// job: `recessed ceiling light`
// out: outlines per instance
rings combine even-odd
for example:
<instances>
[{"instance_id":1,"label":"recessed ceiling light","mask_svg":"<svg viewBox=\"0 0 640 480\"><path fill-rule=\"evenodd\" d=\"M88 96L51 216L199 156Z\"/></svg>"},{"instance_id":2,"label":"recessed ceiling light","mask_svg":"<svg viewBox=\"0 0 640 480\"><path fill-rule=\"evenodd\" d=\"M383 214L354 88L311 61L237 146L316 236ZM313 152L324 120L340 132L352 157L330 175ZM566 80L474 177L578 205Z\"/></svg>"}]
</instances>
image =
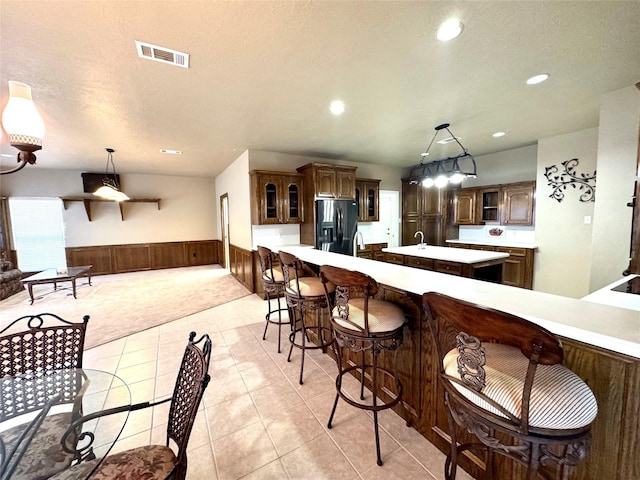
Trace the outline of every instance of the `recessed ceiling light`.
<instances>
[{"instance_id":1,"label":"recessed ceiling light","mask_svg":"<svg viewBox=\"0 0 640 480\"><path fill-rule=\"evenodd\" d=\"M163 153L168 154L181 155L182 153L183 152L179 150L165 149L160 149L160 152Z\"/></svg>"},{"instance_id":2,"label":"recessed ceiling light","mask_svg":"<svg viewBox=\"0 0 640 480\"><path fill-rule=\"evenodd\" d=\"M343 102L339 100L335 100L331 102L330 106L330 110L332 114L338 116L344 113L345 107L344 102Z\"/></svg>"},{"instance_id":3,"label":"recessed ceiling light","mask_svg":"<svg viewBox=\"0 0 640 480\"><path fill-rule=\"evenodd\" d=\"M529 85L533 85L541 83L545 81L549 78L549 74L544 73L546 74L539 74L531 77L525 82Z\"/></svg>"},{"instance_id":4,"label":"recessed ceiling light","mask_svg":"<svg viewBox=\"0 0 640 480\"><path fill-rule=\"evenodd\" d=\"M493 137L496 138L502 137L506 135L506 133L501 131L500 131L492 134Z\"/></svg>"},{"instance_id":5,"label":"recessed ceiling light","mask_svg":"<svg viewBox=\"0 0 640 480\"><path fill-rule=\"evenodd\" d=\"M438 29L437 34L437 39L441 41L448 41L453 39L459 36L463 29L463 24L457 19L451 19L442 23Z\"/></svg>"}]
</instances>

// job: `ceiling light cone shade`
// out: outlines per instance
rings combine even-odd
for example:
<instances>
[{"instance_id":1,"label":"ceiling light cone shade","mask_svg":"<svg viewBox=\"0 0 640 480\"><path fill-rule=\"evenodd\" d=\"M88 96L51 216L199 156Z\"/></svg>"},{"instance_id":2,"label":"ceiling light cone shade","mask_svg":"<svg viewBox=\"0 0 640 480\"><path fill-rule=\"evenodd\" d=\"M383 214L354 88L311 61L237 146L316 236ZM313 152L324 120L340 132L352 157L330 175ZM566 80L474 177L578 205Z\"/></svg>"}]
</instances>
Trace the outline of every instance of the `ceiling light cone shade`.
<instances>
[{"instance_id":1,"label":"ceiling light cone shade","mask_svg":"<svg viewBox=\"0 0 640 480\"><path fill-rule=\"evenodd\" d=\"M7 134L11 145L22 151L33 152L42 148L42 141L45 131L44 123L32 100L30 86L20 82L12 81L8 81L10 97L2 116L2 121L3 127Z\"/></svg>"}]
</instances>

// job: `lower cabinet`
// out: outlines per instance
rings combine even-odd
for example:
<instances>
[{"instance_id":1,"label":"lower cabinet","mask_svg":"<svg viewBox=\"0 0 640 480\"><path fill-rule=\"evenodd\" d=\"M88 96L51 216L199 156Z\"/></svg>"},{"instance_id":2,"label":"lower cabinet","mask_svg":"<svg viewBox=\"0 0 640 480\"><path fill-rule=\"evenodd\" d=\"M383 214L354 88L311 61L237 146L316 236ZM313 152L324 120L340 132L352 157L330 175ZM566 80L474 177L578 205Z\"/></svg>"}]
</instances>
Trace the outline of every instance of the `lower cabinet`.
<instances>
[{"instance_id":1,"label":"lower cabinet","mask_svg":"<svg viewBox=\"0 0 640 480\"><path fill-rule=\"evenodd\" d=\"M389 243L383 242L385 243L376 243L366 244L364 249L358 248L357 253L358 258L364 258L382 261L384 260L384 252L382 252L382 249L387 247Z\"/></svg>"}]
</instances>

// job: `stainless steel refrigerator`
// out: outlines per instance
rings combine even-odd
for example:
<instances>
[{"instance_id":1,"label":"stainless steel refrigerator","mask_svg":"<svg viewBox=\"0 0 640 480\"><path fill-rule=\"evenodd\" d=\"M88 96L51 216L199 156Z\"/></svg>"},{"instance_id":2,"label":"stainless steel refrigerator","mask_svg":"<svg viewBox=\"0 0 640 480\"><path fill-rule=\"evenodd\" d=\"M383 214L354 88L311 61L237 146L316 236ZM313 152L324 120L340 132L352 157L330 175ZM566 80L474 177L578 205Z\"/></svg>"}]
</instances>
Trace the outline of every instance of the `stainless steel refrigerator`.
<instances>
[{"instance_id":1,"label":"stainless steel refrigerator","mask_svg":"<svg viewBox=\"0 0 640 480\"><path fill-rule=\"evenodd\" d=\"M353 244L357 229L358 212L357 203L352 200L327 200L315 200L316 218L316 242L315 247L320 250L352 255L353 253Z\"/></svg>"}]
</instances>

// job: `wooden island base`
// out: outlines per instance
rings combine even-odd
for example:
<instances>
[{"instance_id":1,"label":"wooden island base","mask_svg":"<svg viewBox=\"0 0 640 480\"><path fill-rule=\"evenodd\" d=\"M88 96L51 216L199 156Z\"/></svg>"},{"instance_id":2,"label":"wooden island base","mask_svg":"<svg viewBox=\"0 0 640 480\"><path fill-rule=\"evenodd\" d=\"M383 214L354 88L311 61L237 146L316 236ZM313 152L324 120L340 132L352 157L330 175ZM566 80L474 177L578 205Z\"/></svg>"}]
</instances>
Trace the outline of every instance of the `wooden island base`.
<instances>
[{"instance_id":1,"label":"wooden island base","mask_svg":"<svg viewBox=\"0 0 640 480\"><path fill-rule=\"evenodd\" d=\"M567 338L561 337L565 351L565 365L586 381L596 396L599 408L598 415L592 427L592 443L588 457L576 467L569 468L569 480L631 479L640 478L640 430L638 426L638 412L640 408L640 359L596 347ZM420 295L382 284L378 298L396 303L402 307L408 319L408 324L404 331L403 344L397 352L396 367L404 389L403 400L405 409L395 408L396 412L403 417L425 437L444 453L449 451L448 423L443 388L438 382L434 346L423 314ZM495 466L495 480L506 480L525 479L525 467L497 454L494 458ZM459 461L459 465L475 478L481 478L484 468L484 460L466 452ZM381 356L384 367L393 366L394 355L384 352ZM390 384L384 387L388 400L394 397L394 386ZM474 438L465 432L460 432L458 438L465 442ZM547 469L554 479L554 471Z\"/></svg>"}]
</instances>

